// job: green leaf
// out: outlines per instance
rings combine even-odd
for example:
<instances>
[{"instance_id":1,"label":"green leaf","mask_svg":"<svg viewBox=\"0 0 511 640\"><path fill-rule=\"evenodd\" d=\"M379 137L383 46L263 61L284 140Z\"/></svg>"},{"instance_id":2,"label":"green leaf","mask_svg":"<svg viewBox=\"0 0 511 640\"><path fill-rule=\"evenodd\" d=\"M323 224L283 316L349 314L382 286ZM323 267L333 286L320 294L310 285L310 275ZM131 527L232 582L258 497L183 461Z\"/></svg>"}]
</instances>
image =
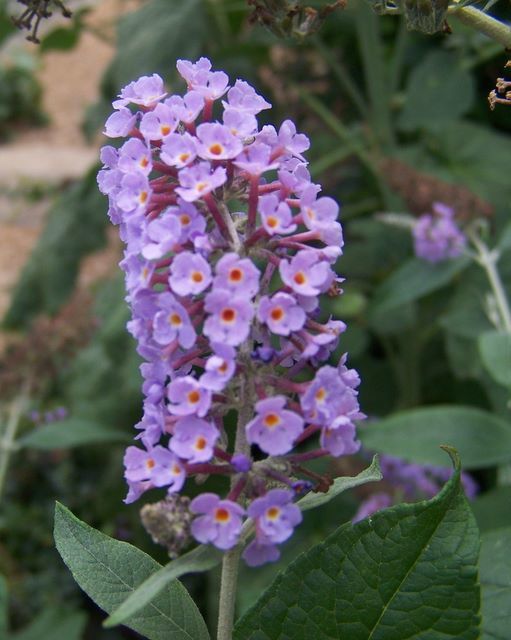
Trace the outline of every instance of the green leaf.
<instances>
[{"instance_id":1,"label":"green leaf","mask_svg":"<svg viewBox=\"0 0 511 640\"><path fill-rule=\"evenodd\" d=\"M480 336L478 341L480 354L485 367L494 380L507 387L511 387L511 335L502 333L497 331L485 332Z\"/></svg>"},{"instance_id":2,"label":"green leaf","mask_svg":"<svg viewBox=\"0 0 511 640\"><path fill-rule=\"evenodd\" d=\"M0 638L4 638L7 637L8 611L8 594L7 583L3 575L0 574Z\"/></svg>"},{"instance_id":3,"label":"green leaf","mask_svg":"<svg viewBox=\"0 0 511 640\"><path fill-rule=\"evenodd\" d=\"M461 272L469 263L468 258L460 258L436 264L432 264L414 257L405 263L395 271L376 290L373 302L369 309L372 316L386 313L390 310L422 297L449 284L457 274Z\"/></svg>"},{"instance_id":4,"label":"green leaf","mask_svg":"<svg viewBox=\"0 0 511 640\"><path fill-rule=\"evenodd\" d=\"M185 574L206 571L215 567L222 561L223 554L210 545L200 545L193 550L174 560L152 575L137 588L110 616L104 623L104 627L111 627L123 623L155 598L169 583Z\"/></svg>"},{"instance_id":5,"label":"green leaf","mask_svg":"<svg viewBox=\"0 0 511 640\"><path fill-rule=\"evenodd\" d=\"M151 557L129 544L115 540L96 530L81 521L62 505L57 502L55 513L55 542L60 555L71 571L75 580L100 608L110 613L114 610L150 576L161 568ZM205 623L196 606L184 587L177 581L173 581L153 600L140 611L125 621L125 625L144 635L150 640L206 640L209 636Z\"/></svg>"},{"instance_id":6,"label":"green leaf","mask_svg":"<svg viewBox=\"0 0 511 640\"><path fill-rule=\"evenodd\" d=\"M485 411L470 407L444 405L442 406L422 408L396 413L376 423L371 423L359 433L362 443L367 449L400 457L410 461L426 464L445 465L445 459L438 447L444 443L459 450L465 469L475 469L487 467L511 461L511 424Z\"/></svg>"},{"instance_id":7,"label":"green leaf","mask_svg":"<svg viewBox=\"0 0 511 640\"><path fill-rule=\"evenodd\" d=\"M409 639L440 640L450 637L465 640L474 640L479 637L478 622L479 594L477 579L478 531L472 514L460 487L458 460L455 472L440 494L430 501L404 505L381 511L355 525L349 523L342 526L321 544L301 556L285 569L255 605L235 626L234 640L330 640L341 638L352 640L404 640Z\"/></svg>"},{"instance_id":8,"label":"green leaf","mask_svg":"<svg viewBox=\"0 0 511 640\"><path fill-rule=\"evenodd\" d=\"M19 446L43 450L64 449L78 446L108 442L121 442L129 440L127 433L107 427L96 422L75 418L71 418L40 427L37 427L26 436L18 441Z\"/></svg>"},{"instance_id":9,"label":"green leaf","mask_svg":"<svg viewBox=\"0 0 511 640\"><path fill-rule=\"evenodd\" d=\"M482 640L508 640L510 636L511 620L511 528L504 528L482 535L480 559L480 573L482 608L482 625L483 629Z\"/></svg>"},{"instance_id":10,"label":"green leaf","mask_svg":"<svg viewBox=\"0 0 511 640\"><path fill-rule=\"evenodd\" d=\"M329 502L343 492L349 489L371 482L380 481L383 477L380 469L378 457L379 456L375 455L370 466L354 477L344 477L336 478L333 484L330 488L327 493L310 493L299 500L297 504L302 511L313 509Z\"/></svg>"},{"instance_id":11,"label":"green leaf","mask_svg":"<svg viewBox=\"0 0 511 640\"><path fill-rule=\"evenodd\" d=\"M511 527L511 486L500 486L477 497L471 504L472 509L476 518L480 531L484 532L503 527Z\"/></svg>"},{"instance_id":12,"label":"green leaf","mask_svg":"<svg viewBox=\"0 0 511 640\"><path fill-rule=\"evenodd\" d=\"M17 633L10 636L10 640L81 640L87 620L87 616L84 612L76 611L63 611L62 608L51 608L43 611L28 627Z\"/></svg>"},{"instance_id":13,"label":"green leaf","mask_svg":"<svg viewBox=\"0 0 511 640\"><path fill-rule=\"evenodd\" d=\"M459 57L452 53L444 51L434 50L412 71L408 84L406 94L407 98L398 121L401 128L405 130L420 128L428 129L454 121L469 110L473 102L475 93L472 75L466 70L461 67Z\"/></svg>"}]
</instances>

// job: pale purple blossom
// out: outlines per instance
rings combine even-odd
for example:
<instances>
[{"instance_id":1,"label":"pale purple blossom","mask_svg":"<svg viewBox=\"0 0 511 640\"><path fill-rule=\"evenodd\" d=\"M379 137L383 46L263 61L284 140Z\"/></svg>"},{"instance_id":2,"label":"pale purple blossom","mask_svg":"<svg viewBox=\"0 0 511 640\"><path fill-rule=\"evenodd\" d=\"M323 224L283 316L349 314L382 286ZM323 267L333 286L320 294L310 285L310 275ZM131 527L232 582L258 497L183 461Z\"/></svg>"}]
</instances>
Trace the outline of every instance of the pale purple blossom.
<instances>
[{"instance_id":1,"label":"pale purple blossom","mask_svg":"<svg viewBox=\"0 0 511 640\"><path fill-rule=\"evenodd\" d=\"M111 115L107 120L105 124L104 135L113 138L127 136L133 128L138 119L138 115L133 113L127 107L121 107L120 109L111 114Z\"/></svg>"},{"instance_id":2,"label":"pale purple blossom","mask_svg":"<svg viewBox=\"0 0 511 640\"><path fill-rule=\"evenodd\" d=\"M196 337L196 332L192 325L186 309L181 305L171 293L164 293L159 296L158 304L159 310L154 317L153 332L154 339L158 344L165 345L169 344L172 340L177 340L183 348L190 348L195 343Z\"/></svg>"},{"instance_id":3,"label":"pale purple blossom","mask_svg":"<svg viewBox=\"0 0 511 640\"><path fill-rule=\"evenodd\" d=\"M170 134L174 132L179 122L175 113L166 105L159 103L153 110L144 114L141 119L140 126L140 131L147 141L160 140L165 140Z\"/></svg>"},{"instance_id":4,"label":"pale purple blossom","mask_svg":"<svg viewBox=\"0 0 511 640\"><path fill-rule=\"evenodd\" d=\"M118 100L113 101L113 106L116 110L130 103L146 107L150 107L156 104L167 95L164 86L162 78L156 73L151 76L143 76L137 80L132 82L122 89Z\"/></svg>"},{"instance_id":5,"label":"pale purple blossom","mask_svg":"<svg viewBox=\"0 0 511 640\"><path fill-rule=\"evenodd\" d=\"M196 134L198 141L197 146L197 150L200 157L207 160L223 160L235 158L242 150L243 146L241 141L225 126L218 123L204 123L197 126Z\"/></svg>"},{"instance_id":6,"label":"pale purple blossom","mask_svg":"<svg viewBox=\"0 0 511 640\"><path fill-rule=\"evenodd\" d=\"M283 282L299 295L307 297L314 296L327 290L333 281L335 276L328 263L319 259L315 251L307 249L299 251L290 261L281 260L279 269Z\"/></svg>"},{"instance_id":7,"label":"pale purple blossom","mask_svg":"<svg viewBox=\"0 0 511 640\"><path fill-rule=\"evenodd\" d=\"M213 456L213 452L214 446L220 435L217 428L209 422L194 416L187 416L178 420L174 428L173 436L170 442L170 449L179 457L186 460L190 463L198 463L210 460Z\"/></svg>"},{"instance_id":8,"label":"pale purple blossom","mask_svg":"<svg viewBox=\"0 0 511 640\"><path fill-rule=\"evenodd\" d=\"M173 291L179 296L196 295L208 288L212 280L211 268L206 260L201 256L188 251L184 251L175 257L170 267L170 272L169 283Z\"/></svg>"},{"instance_id":9,"label":"pale purple blossom","mask_svg":"<svg viewBox=\"0 0 511 640\"><path fill-rule=\"evenodd\" d=\"M288 336L291 332L299 330L303 327L306 317L305 311L299 306L295 298L288 294L279 292L270 298L269 296L263 296L260 300L257 315L259 321L265 323L273 334Z\"/></svg>"},{"instance_id":10,"label":"pale purple blossom","mask_svg":"<svg viewBox=\"0 0 511 640\"><path fill-rule=\"evenodd\" d=\"M187 202L193 202L205 196L225 183L227 177L225 168L219 166L213 170L209 162L202 162L194 166L185 168L179 171L179 183L181 186L176 188L176 192Z\"/></svg>"},{"instance_id":11,"label":"pale purple blossom","mask_svg":"<svg viewBox=\"0 0 511 640\"><path fill-rule=\"evenodd\" d=\"M247 339L250 329L250 324L255 311L249 299L233 297L232 292L226 289L215 288L205 298L205 310L210 314L204 325L203 332L212 342L223 342L228 345L237 346Z\"/></svg>"},{"instance_id":12,"label":"pale purple blossom","mask_svg":"<svg viewBox=\"0 0 511 640\"><path fill-rule=\"evenodd\" d=\"M167 407L170 413L181 416L189 415L193 414L202 417L206 415L210 407L212 398L211 391L205 388L192 376L187 376L178 378L170 382L167 388L167 397L169 401Z\"/></svg>"},{"instance_id":13,"label":"pale purple blossom","mask_svg":"<svg viewBox=\"0 0 511 640\"><path fill-rule=\"evenodd\" d=\"M195 138L186 132L181 134L177 133L172 133L166 137L162 145L160 159L170 166L180 169L188 165L195 160L197 153L196 142Z\"/></svg>"},{"instance_id":14,"label":"pale purple blossom","mask_svg":"<svg viewBox=\"0 0 511 640\"><path fill-rule=\"evenodd\" d=\"M251 260L246 258L240 258L236 253L228 253L221 258L216 265L215 270L214 287L228 290L237 296L248 298L253 298L259 290L259 281L260 273Z\"/></svg>"},{"instance_id":15,"label":"pale purple blossom","mask_svg":"<svg viewBox=\"0 0 511 640\"><path fill-rule=\"evenodd\" d=\"M211 543L218 548L224 550L230 549L237 544L242 525L242 517L245 513L243 508L235 502L228 500L222 500L214 493L205 493L196 497L190 504L190 509L193 513L200 514L192 523L191 528L193 536L200 542L204 544Z\"/></svg>"},{"instance_id":16,"label":"pale purple blossom","mask_svg":"<svg viewBox=\"0 0 511 640\"><path fill-rule=\"evenodd\" d=\"M299 415L284 408L287 402L285 396L274 396L258 401L255 406L258 415L246 425L247 440L252 444L257 444L262 451L271 455L281 455L289 452L292 448L296 439L303 431L304 421Z\"/></svg>"}]
</instances>

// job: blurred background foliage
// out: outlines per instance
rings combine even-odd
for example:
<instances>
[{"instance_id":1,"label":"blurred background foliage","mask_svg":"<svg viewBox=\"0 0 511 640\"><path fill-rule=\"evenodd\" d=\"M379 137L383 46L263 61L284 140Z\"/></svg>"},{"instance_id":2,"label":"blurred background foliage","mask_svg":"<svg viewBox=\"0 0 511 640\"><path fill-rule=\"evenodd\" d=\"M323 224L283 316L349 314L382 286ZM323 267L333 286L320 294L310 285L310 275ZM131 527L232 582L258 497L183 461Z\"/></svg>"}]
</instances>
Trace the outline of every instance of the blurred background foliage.
<instances>
[{"instance_id":1,"label":"blurred background foliage","mask_svg":"<svg viewBox=\"0 0 511 640\"><path fill-rule=\"evenodd\" d=\"M340 345L362 377L361 406L371 419L360 431L366 448L399 456L411 462L443 464L431 425L432 410L441 412L443 441L457 446L482 489L473 507L482 530L511 525L509 473L511 433L509 418L511 346L500 341L488 300L489 284L482 267L465 258L433 266L414 258L409 230L378 214L423 214L437 201L454 207L461 222L482 220L484 241L500 250L499 272L509 294L511 290L511 143L511 109L488 110L487 97L508 58L502 46L453 18L447 18L452 33L425 34L407 31L404 16L377 15L365 1L353 0L304 24L304 18L261 23L261 4L234 0L146 0L118 20L116 53L101 82L100 99L88 107L83 124L84 135L95 141L121 87L138 76L158 72L176 89L175 59L209 56L216 67L250 82L273 103L272 124L292 117L311 138L310 169L327 194L341 201L346 248L337 268L346 279L343 297L329 301L323 310L349 323ZM95 186L95 166L81 179L61 189L48 216L46 226L14 292L4 325L22 338L0 357L0 375L5 425L18 410L18 433L5 482L0 522L0 628L12 640L62 640L135 637L130 631L101 629L98 613L77 589L53 548L51 525L54 499L58 499L89 524L121 539L130 540L165 563L165 553L154 546L140 524L137 505L123 506L122 454L141 412L139 361L125 326L128 316L120 273L93 288L89 302L75 300L77 275L83 258L107 243L107 204ZM20 120L43 124L39 88L29 63L13 60L0 66L0 137L12 134ZM360 502L373 489L364 487L309 517L285 550L284 563L354 515ZM66 24L47 28L41 36L41 51L72 49L80 40L89 6L85 1ZM258 572L243 570L239 607L245 610L279 569L269 565ZM191 576L184 581L211 617L215 615L216 573L207 578ZM58 405L67 408L63 421L37 426L26 416L29 407L43 411ZM328 469L333 474L354 474L366 463L363 458L338 462ZM12 35L9 7L0 12L0 46ZM498 2L490 10L502 20L511 19L510 3ZM55 343L48 336L67 334ZM503 364L492 365L503 352ZM419 439L406 435L409 428Z\"/></svg>"}]
</instances>

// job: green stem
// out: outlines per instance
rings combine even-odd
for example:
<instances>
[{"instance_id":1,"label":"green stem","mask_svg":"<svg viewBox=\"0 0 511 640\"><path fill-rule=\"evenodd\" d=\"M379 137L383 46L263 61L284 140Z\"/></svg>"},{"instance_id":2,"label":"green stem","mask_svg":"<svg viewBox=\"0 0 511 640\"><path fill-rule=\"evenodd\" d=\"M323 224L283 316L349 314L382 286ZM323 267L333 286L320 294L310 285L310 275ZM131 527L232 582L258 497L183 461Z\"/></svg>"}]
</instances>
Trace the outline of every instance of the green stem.
<instances>
[{"instance_id":1,"label":"green stem","mask_svg":"<svg viewBox=\"0 0 511 640\"><path fill-rule=\"evenodd\" d=\"M222 566L220 594L219 601L219 614L218 621L217 640L232 640L232 633L234 622L234 618L236 599L236 593L239 561L241 553L241 545L238 545L224 554Z\"/></svg>"},{"instance_id":2,"label":"green stem","mask_svg":"<svg viewBox=\"0 0 511 640\"><path fill-rule=\"evenodd\" d=\"M468 26L484 34L493 40L498 42L506 48L511 48L511 27L476 8L471 6L451 6L448 11L451 16L455 17Z\"/></svg>"},{"instance_id":3,"label":"green stem","mask_svg":"<svg viewBox=\"0 0 511 640\"><path fill-rule=\"evenodd\" d=\"M11 455L17 448L15 442L17 432L22 414L24 409L26 397L25 392L14 400L11 404L8 418L5 430L0 441L0 500L3 493L9 463Z\"/></svg>"},{"instance_id":4,"label":"green stem","mask_svg":"<svg viewBox=\"0 0 511 640\"><path fill-rule=\"evenodd\" d=\"M393 95L398 89L401 79L403 68L407 43L409 38L409 34L404 17L402 15L399 20L399 26L393 52L392 59L390 66L390 76L389 80L390 94Z\"/></svg>"},{"instance_id":5,"label":"green stem","mask_svg":"<svg viewBox=\"0 0 511 640\"><path fill-rule=\"evenodd\" d=\"M467 233L477 251L475 258L478 263L484 270L486 274L496 302L501 321L501 327L507 334L511 335L511 312L509 303L497 266L501 254L496 250L490 250L486 245L476 234L477 233Z\"/></svg>"}]
</instances>

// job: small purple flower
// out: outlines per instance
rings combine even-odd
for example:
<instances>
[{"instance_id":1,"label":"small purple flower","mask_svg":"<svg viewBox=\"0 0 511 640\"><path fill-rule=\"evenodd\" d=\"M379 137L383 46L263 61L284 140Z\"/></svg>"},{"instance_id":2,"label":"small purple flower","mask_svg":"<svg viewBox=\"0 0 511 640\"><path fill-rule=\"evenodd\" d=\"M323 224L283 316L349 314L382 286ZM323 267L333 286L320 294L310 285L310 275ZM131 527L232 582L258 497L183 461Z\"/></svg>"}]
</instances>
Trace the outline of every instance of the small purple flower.
<instances>
[{"instance_id":1,"label":"small purple flower","mask_svg":"<svg viewBox=\"0 0 511 640\"><path fill-rule=\"evenodd\" d=\"M318 254L312 250L301 250L290 261L282 260L279 268L282 279L293 291L302 296L308 297L317 295L327 290L333 281L335 276L330 267L327 263L319 259Z\"/></svg>"},{"instance_id":2,"label":"small purple flower","mask_svg":"<svg viewBox=\"0 0 511 640\"><path fill-rule=\"evenodd\" d=\"M304 424L303 419L297 414L284 408L287 401L284 396L274 396L257 402L255 406L258 415L246 425L247 441L252 444L257 444L262 451L271 455L282 455L289 452L292 448L295 440L302 433Z\"/></svg>"},{"instance_id":3,"label":"small purple flower","mask_svg":"<svg viewBox=\"0 0 511 640\"><path fill-rule=\"evenodd\" d=\"M124 87L119 95L119 99L113 102L113 106L116 110L130 103L146 107L150 107L154 105L166 96L166 92L164 86L162 78L156 74L150 76L143 76L137 80L130 83Z\"/></svg>"},{"instance_id":4,"label":"small purple flower","mask_svg":"<svg viewBox=\"0 0 511 640\"><path fill-rule=\"evenodd\" d=\"M242 525L242 517L245 512L241 506L230 500L220 500L216 494L210 493L205 493L196 497L190 504L190 509L193 513L204 514L193 520L191 527L192 535L200 542L204 544L211 543L218 548L224 550L230 549L237 544Z\"/></svg>"},{"instance_id":5,"label":"small purple flower","mask_svg":"<svg viewBox=\"0 0 511 640\"><path fill-rule=\"evenodd\" d=\"M253 136L257 130L257 119L251 114L232 109L225 109L223 116L223 123L233 135L243 139Z\"/></svg>"},{"instance_id":6,"label":"small purple flower","mask_svg":"<svg viewBox=\"0 0 511 640\"><path fill-rule=\"evenodd\" d=\"M153 331L154 340L159 344L166 345L177 339L179 343L183 348L188 349L195 343L196 337L196 333L191 323L189 316L185 309L175 298L171 293L164 293L159 296L158 305L160 309L156 314L154 318Z\"/></svg>"},{"instance_id":7,"label":"small purple flower","mask_svg":"<svg viewBox=\"0 0 511 640\"><path fill-rule=\"evenodd\" d=\"M174 432L169 445L170 449L181 458L185 459L190 463L195 463L206 462L212 458L214 446L220 435L216 427L209 422L194 416L187 416L178 420L174 428Z\"/></svg>"},{"instance_id":8,"label":"small purple flower","mask_svg":"<svg viewBox=\"0 0 511 640\"><path fill-rule=\"evenodd\" d=\"M170 166L176 167L179 169L183 168L195 160L197 153L195 137L185 132L183 134L173 133L168 136L164 141L161 151L161 160Z\"/></svg>"},{"instance_id":9,"label":"small purple flower","mask_svg":"<svg viewBox=\"0 0 511 640\"><path fill-rule=\"evenodd\" d=\"M287 336L293 331L300 330L304 325L306 318L305 312L298 304L295 298L288 294L279 292L272 297L264 296L260 299L257 316L259 321L266 324L272 333Z\"/></svg>"},{"instance_id":10,"label":"small purple flower","mask_svg":"<svg viewBox=\"0 0 511 640\"><path fill-rule=\"evenodd\" d=\"M167 396L170 402L167 407L170 413L181 416L194 414L203 417L208 411L211 404L211 392L203 387L196 379L191 376L185 376L174 380L167 386Z\"/></svg>"},{"instance_id":11,"label":"small purple flower","mask_svg":"<svg viewBox=\"0 0 511 640\"><path fill-rule=\"evenodd\" d=\"M272 489L262 497L255 499L250 505L247 510L247 515L256 521L256 536L259 542L272 544L284 542L291 536L295 527L302 521L302 515L298 506L292 503L294 496L294 492L287 489Z\"/></svg>"},{"instance_id":12,"label":"small purple flower","mask_svg":"<svg viewBox=\"0 0 511 640\"><path fill-rule=\"evenodd\" d=\"M311 382L304 394L299 398L306 421L328 427L338 416L344 416L352 420L359 419L364 416L360 414L356 391L344 383L337 370L330 366L324 366L317 371L315 377Z\"/></svg>"},{"instance_id":13,"label":"small purple flower","mask_svg":"<svg viewBox=\"0 0 511 640\"><path fill-rule=\"evenodd\" d=\"M151 189L147 177L141 173L128 173L122 178L121 185L121 189L117 195L115 201L117 206L124 212L130 214L135 214L144 212L147 206L151 193Z\"/></svg>"},{"instance_id":14,"label":"small purple flower","mask_svg":"<svg viewBox=\"0 0 511 640\"><path fill-rule=\"evenodd\" d=\"M211 269L207 261L201 256L191 252L185 251L177 255L174 259L170 268L171 274L169 278L169 283L173 291L179 296L196 295L207 289L212 280Z\"/></svg>"},{"instance_id":15,"label":"small purple flower","mask_svg":"<svg viewBox=\"0 0 511 640\"><path fill-rule=\"evenodd\" d=\"M234 374L236 368L235 357L236 354L234 348L228 345L219 343L212 344L214 352L206 362L205 367L205 372L200 378L200 384L207 389L214 391L219 391L223 390L228 382Z\"/></svg>"},{"instance_id":16,"label":"small purple flower","mask_svg":"<svg viewBox=\"0 0 511 640\"><path fill-rule=\"evenodd\" d=\"M356 427L346 416L338 416L332 423L322 429L320 437L320 443L321 447L329 451L332 456L339 457L343 455L354 454L360 449L360 441L356 440Z\"/></svg>"},{"instance_id":17,"label":"small purple flower","mask_svg":"<svg viewBox=\"0 0 511 640\"><path fill-rule=\"evenodd\" d=\"M217 263L215 268L216 276L214 279L214 287L228 290L237 296L248 298L253 298L259 290L259 272L250 259L246 258L240 258L236 253L227 253Z\"/></svg>"},{"instance_id":18,"label":"small purple flower","mask_svg":"<svg viewBox=\"0 0 511 640\"><path fill-rule=\"evenodd\" d=\"M143 450L133 446L128 447L124 459L124 464L126 469L125 474L126 479L131 482L150 481L152 486L156 487L171 486L175 492L179 490L184 482L184 470L179 461L173 453L164 447L158 445L148 451Z\"/></svg>"},{"instance_id":19,"label":"small purple flower","mask_svg":"<svg viewBox=\"0 0 511 640\"><path fill-rule=\"evenodd\" d=\"M120 170L126 173L143 173L146 177L150 173L152 168L151 155L151 149L143 142L135 138L130 138L119 150L118 161L117 166Z\"/></svg>"},{"instance_id":20,"label":"small purple flower","mask_svg":"<svg viewBox=\"0 0 511 640\"><path fill-rule=\"evenodd\" d=\"M244 473L249 472L252 466L252 463L250 458L244 454L239 453L233 455L231 459L230 463L235 470L239 473Z\"/></svg>"},{"instance_id":21,"label":"small purple flower","mask_svg":"<svg viewBox=\"0 0 511 640\"><path fill-rule=\"evenodd\" d=\"M204 98L198 91L190 91L183 97L174 95L165 100L164 104L170 108L175 114L178 119L185 124L189 124L194 122L204 107Z\"/></svg>"},{"instance_id":22,"label":"small purple flower","mask_svg":"<svg viewBox=\"0 0 511 640\"><path fill-rule=\"evenodd\" d=\"M418 218L413 228L414 248L417 256L427 261L434 263L449 259L455 258L461 255L466 245L466 237L454 221L454 209L440 203L433 203L433 213L424 215Z\"/></svg>"},{"instance_id":23,"label":"small purple flower","mask_svg":"<svg viewBox=\"0 0 511 640\"><path fill-rule=\"evenodd\" d=\"M133 114L127 107L121 107L120 109L111 114L111 115L107 120L105 124L104 135L113 138L127 136L133 128L138 118L138 114Z\"/></svg>"},{"instance_id":24,"label":"small purple flower","mask_svg":"<svg viewBox=\"0 0 511 640\"><path fill-rule=\"evenodd\" d=\"M176 188L176 192L187 202L193 202L203 197L222 185L226 182L227 176L225 168L219 166L213 170L209 162L202 162L191 167L179 170L179 182L181 186Z\"/></svg>"},{"instance_id":25,"label":"small purple flower","mask_svg":"<svg viewBox=\"0 0 511 640\"><path fill-rule=\"evenodd\" d=\"M269 235L282 234L288 234L296 231L296 225L292 223L293 216L290 208L285 202L281 202L274 194L260 197L258 206L261 217L261 221L264 228Z\"/></svg>"},{"instance_id":26,"label":"small purple flower","mask_svg":"<svg viewBox=\"0 0 511 640\"><path fill-rule=\"evenodd\" d=\"M197 63L193 63L183 60L178 60L176 65L179 73L186 80L189 89L193 89L199 93L207 100L214 100L220 97L226 92L228 85L228 76L223 72L219 71L211 72L211 63L207 58L201 57Z\"/></svg>"},{"instance_id":27,"label":"small purple flower","mask_svg":"<svg viewBox=\"0 0 511 640\"><path fill-rule=\"evenodd\" d=\"M205 298L205 309L210 315L205 322L203 330L204 334L209 337L211 341L220 342L233 346L237 346L244 342L248 336L251 322L254 312L251 302L246 299L233 297L232 292L226 289L213 289Z\"/></svg>"},{"instance_id":28,"label":"small purple flower","mask_svg":"<svg viewBox=\"0 0 511 640\"><path fill-rule=\"evenodd\" d=\"M317 198L317 191L314 184L309 186L302 194L300 198L300 208L304 224L309 229L321 228L336 221L339 213L339 206L332 198L328 197Z\"/></svg>"},{"instance_id":29,"label":"small purple flower","mask_svg":"<svg viewBox=\"0 0 511 640\"><path fill-rule=\"evenodd\" d=\"M165 215L149 222L146 228L141 252L144 258L148 260L159 259L169 252L179 241L181 232L181 227L176 217L171 215Z\"/></svg>"},{"instance_id":30,"label":"small purple flower","mask_svg":"<svg viewBox=\"0 0 511 640\"><path fill-rule=\"evenodd\" d=\"M280 552L277 546L273 544L266 544L258 542L257 537L247 546L243 552L242 557L246 564L251 567L260 566L269 562L276 562L280 557Z\"/></svg>"},{"instance_id":31,"label":"small purple flower","mask_svg":"<svg viewBox=\"0 0 511 640\"><path fill-rule=\"evenodd\" d=\"M238 79L233 86L229 90L227 94L227 101L221 101L226 110L231 109L236 110L253 115L257 115L260 111L271 108L271 104L266 101L263 97L256 93L255 89L251 85L245 81Z\"/></svg>"},{"instance_id":32,"label":"small purple flower","mask_svg":"<svg viewBox=\"0 0 511 640\"><path fill-rule=\"evenodd\" d=\"M226 126L216 123L203 123L198 126L196 133L198 141L197 148L199 156L207 160L223 160L235 158L242 150L243 146L241 141L235 136L230 131Z\"/></svg>"},{"instance_id":33,"label":"small purple flower","mask_svg":"<svg viewBox=\"0 0 511 640\"><path fill-rule=\"evenodd\" d=\"M145 113L142 117L140 124L140 131L147 141L160 140L165 140L170 134L174 132L179 122L175 113L166 105L159 103L152 111Z\"/></svg>"},{"instance_id":34,"label":"small purple flower","mask_svg":"<svg viewBox=\"0 0 511 640\"><path fill-rule=\"evenodd\" d=\"M241 155L235 160L233 164L248 174L254 176L260 176L265 172L277 168L279 163L271 163L271 149L268 145L261 143L255 143L245 147Z\"/></svg>"}]
</instances>

